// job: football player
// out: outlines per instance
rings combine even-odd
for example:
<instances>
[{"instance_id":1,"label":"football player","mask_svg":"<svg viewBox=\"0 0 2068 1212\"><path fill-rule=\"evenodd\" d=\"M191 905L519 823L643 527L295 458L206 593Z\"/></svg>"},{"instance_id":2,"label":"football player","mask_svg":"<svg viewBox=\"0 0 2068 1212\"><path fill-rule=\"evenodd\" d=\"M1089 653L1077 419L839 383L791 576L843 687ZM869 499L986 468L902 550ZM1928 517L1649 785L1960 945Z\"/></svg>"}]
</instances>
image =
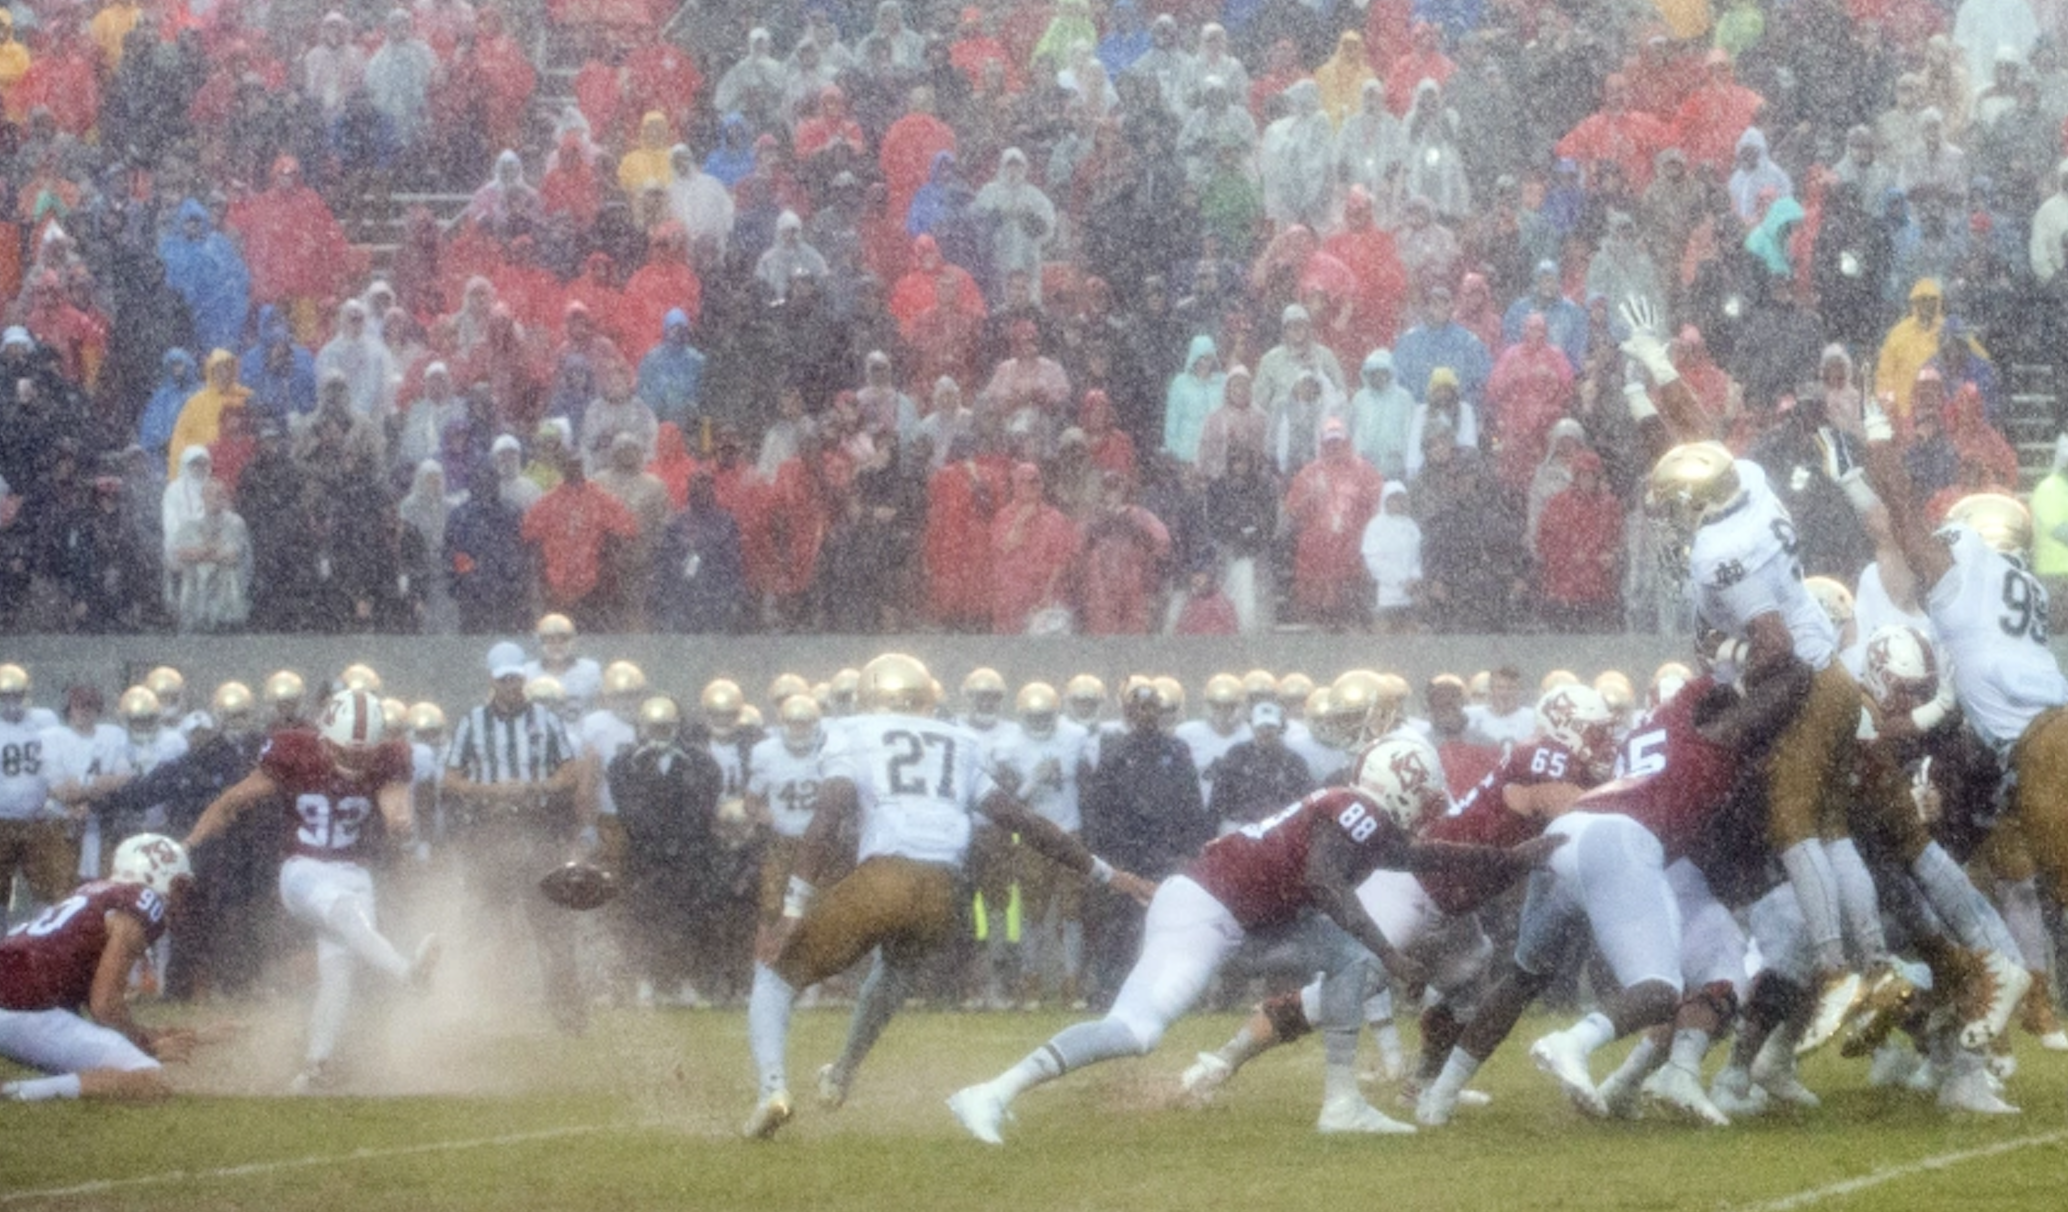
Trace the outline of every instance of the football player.
<instances>
[{"instance_id":1,"label":"football player","mask_svg":"<svg viewBox=\"0 0 2068 1212\"><path fill-rule=\"evenodd\" d=\"M1171 733L1190 750L1199 777L1202 803L1211 803L1213 786L1220 761L1237 745L1249 739L1250 730L1244 709L1244 684L1232 674L1220 673L1209 678L1203 692L1206 709L1205 718L1184 721L1175 725Z\"/></svg>"},{"instance_id":2,"label":"football player","mask_svg":"<svg viewBox=\"0 0 2068 1212\"><path fill-rule=\"evenodd\" d=\"M1862 926L1874 916L1873 882L1851 847L1826 846L1824 839L1845 837L1841 774L1849 769L1858 714L1859 691L1839 658L1835 629L1804 583L1794 523L1757 463L1737 458L1710 435L1705 413L1673 365L1648 304L1633 298L1621 308L1631 332L1622 347L1632 369L1624 393L1653 461L1647 502L1687 543L1687 588L1701 623L1729 638L1732 660L1748 688L1800 665L1813 672L1809 692L1767 761L1766 801L1770 839L1801 906L1818 974L1821 1003L1849 1004L1861 982L1847 982L1846 925ZM1886 957L1872 937L1854 939L1863 968ZM1877 987L1898 980L1884 965L1867 975ZM1658 401L1644 388L1648 374Z\"/></svg>"},{"instance_id":3,"label":"football player","mask_svg":"<svg viewBox=\"0 0 2068 1212\"><path fill-rule=\"evenodd\" d=\"M1356 896L1356 888L1373 870L1519 872L1541 859L1557 843L1527 842L1514 849L1413 841L1408 829L1421 817L1448 807L1432 749L1413 738L1394 738L1371 747L1360 757L1351 786L1318 791L1262 821L1210 842L1186 873L1164 880L1150 901L1141 954L1104 1018L1068 1027L1000 1076L957 1092L949 1101L951 1111L975 1139L997 1145L1008 1107L1022 1092L1088 1065L1152 1051L1170 1024L1200 998L1220 966L1246 943L1291 945L1325 975L1314 1019L1325 1035L1325 1094L1317 1128L1324 1133L1413 1132L1369 1105L1358 1091L1353 1065L1364 980L1362 951L1369 951L1405 980L1422 974L1387 938Z\"/></svg>"},{"instance_id":4,"label":"football player","mask_svg":"<svg viewBox=\"0 0 2068 1212\"><path fill-rule=\"evenodd\" d=\"M258 768L211 803L184 842L196 848L229 827L239 815L263 804L285 804L294 827L279 878L280 898L288 913L316 933L318 984L302 1068L289 1089L294 1093L318 1092L334 1085L333 1055L350 1010L356 963L362 962L413 988L426 988L440 949L435 935L426 935L407 959L376 928L374 885L368 867L388 842L407 847L413 835L412 758L406 740L387 738L377 699L371 692L346 690L333 695L315 729L274 732L260 754Z\"/></svg>"},{"instance_id":5,"label":"football player","mask_svg":"<svg viewBox=\"0 0 2068 1212\"><path fill-rule=\"evenodd\" d=\"M708 683L700 694L699 703L704 743L725 774L725 798L732 799L743 797L747 786L749 752L758 737L750 737L741 724L746 705L743 694L737 682L720 677Z\"/></svg>"},{"instance_id":6,"label":"football player","mask_svg":"<svg viewBox=\"0 0 2068 1212\"><path fill-rule=\"evenodd\" d=\"M1146 882L1095 857L1085 846L995 786L982 763L978 738L957 724L932 718L936 692L925 666L911 656L885 653L863 667L860 692L864 712L829 737L815 813L786 892L781 922L761 954L748 1009L750 1045L760 1078L761 1096L743 1131L750 1139L771 1137L794 1114L785 1069L790 1015L799 991L846 969L872 950L881 949L857 1002L843 1053L825 1072L840 1085L830 1102L844 1099L848 1082L902 1001L917 964L954 934L974 815L984 815L1057 863L1144 901L1152 891ZM821 892L819 888L846 820L859 816L860 850L854 871Z\"/></svg>"},{"instance_id":7,"label":"football player","mask_svg":"<svg viewBox=\"0 0 2068 1212\"><path fill-rule=\"evenodd\" d=\"M10 888L17 868L29 884L29 893L35 905L47 904L59 898L70 883L76 861L64 822L45 815L53 784L64 777L51 769L46 753L57 723L48 711L30 708L31 676L20 665L0 664L0 889ZM123 745L110 745L112 759L125 760ZM92 692L92 716L98 717L98 692ZM68 718L80 716L68 705Z\"/></svg>"},{"instance_id":8,"label":"football player","mask_svg":"<svg viewBox=\"0 0 2068 1212\"><path fill-rule=\"evenodd\" d=\"M1427 871L1416 874L1379 868L1357 886L1357 899L1391 944L1423 968L1438 999L1422 1013L1422 1063L1407 1092L1411 1095L1437 1077L1471 1010L1493 951L1476 917L1480 909L1511 886L1514 873L1498 871ZM1426 841L1511 847L1541 835L1547 822L1611 774L1616 754L1611 713L1594 690L1583 686L1557 688L1539 698L1539 733L1532 742L1514 749L1459 802L1455 811L1426 821L1417 832ZM1321 985L1317 983L1266 1003L1220 1051L1201 1054L1182 1076L1181 1087L1194 1098L1205 1098L1249 1059L1272 1046L1306 1034L1319 1004Z\"/></svg>"},{"instance_id":9,"label":"football player","mask_svg":"<svg viewBox=\"0 0 2068 1212\"><path fill-rule=\"evenodd\" d=\"M598 705L570 728L570 737L582 763L578 794L593 803L596 837L581 839L584 845L593 847L602 865L615 869L624 861L625 841L606 772L614 758L635 743L634 719L648 688L643 671L631 661L618 660L603 669Z\"/></svg>"},{"instance_id":10,"label":"football player","mask_svg":"<svg viewBox=\"0 0 2068 1212\"><path fill-rule=\"evenodd\" d=\"M1549 827L1545 836L1568 838L1547 867L1531 875L1513 957L1462 1032L1437 1077L1421 1091L1415 1117L1426 1126L1449 1122L1462 1090L1560 968L1571 947L1589 935L1621 987L1580 1022L1536 1040L1529 1053L1538 1067L1554 1077L1583 1112L1604 1117L1610 1109L1588 1074L1588 1056L1609 1041L1675 1018L1684 988L1682 917L1686 890L1668 884L1667 865L1686 855L1730 795L1737 771L1774 743L1810 680L1807 670L1797 666L1791 675L1774 675L1741 696L1707 678L1692 683L1630 740L1620 761L1623 775L1578 797ZM1729 1004L1693 1008L1713 1020L1710 1033L1729 1019Z\"/></svg>"},{"instance_id":11,"label":"football player","mask_svg":"<svg viewBox=\"0 0 2068 1212\"><path fill-rule=\"evenodd\" d=\"M550 613L537 620L536 633L541 656L525 664L526 679L549 675L557 680L578 713L587 710L595 700L602 686L602 669L594 659L576 654L574 645L576 630L571 620L559 613Z\"/></svg>"},{"instance_id":12,"label":"football player","mask_svg":"<svg viewBox=\"0 0 2068 1212\"><path fill-rule=\"evenodd\" d=\"M1019 738L994 752L994 778L1030 807L1069 836L1080 836L1082 824L1078 793L1088 733L1081 725L1061 717L1060 697L1048 683L1032 682L1020 688L1015 701ZM1021 969L1022 997L1032 1009L1046 969L1057 973L1065 1003L1076 1001L1082 962L1082 902L1080 882L1048 861L1026 854L1026 847L1015 847L1014 880L1020 890L1024 954Z\"/></svg>"},{"instance_id":13,"label":"football player","mask_svg":"<svg viewBox=\"0 0 2068 1212\"><path fill-rule=\"evenodd\" d=\"M1011 913L1019 848L1010 833L980 826L973 837L969 863L975 887L971 913L975 944L970 956L968 987L983 994L966 1002L966 1008L1004 1009L1010 1005L1006 991L1020 983L1021 957L1016 917ZM967 674L960 687L962 710L959 723L979 739L982 766L996 774L1002 754L1022 740L1020 725L1004 715L1007 686L1001 674L988 667L980 667Z\"/></svg>"},{"instance_id":14,"label":"football player","mask_svg":"<svg viewBox=\"0 0 2068 1212\"><path fill-rule=\"evenodd\" d=\"M716 889L724 888L716 870L720 850L714 834L723 774L702 747L682 743L680 709L672 698L654 695L635 707L636 741L609 758L606 775L628 844L624 854L626 920L637 974L635 1002L642 1007L654 1005L656 984L673 990L676 1004L694 1008L705 1004L694 983L693 965L715 950L709 933L703 933L704 946L696 946Z\"/></svg>"},{"instance_id":15,"label":"football player","mask_svg":"<svg viewBox=\"0 0 2068 1212\"><path fill-rule=\"evenodd\" d=\"M0 1099L35 1101L64 1098L146 1098L169 1094L160 1062L182 1059L197 1037L190 1030L148 1030L132 1019L126 998L130 974L166 929L169 916L192 879L187 852L169 837L140 833L115 849L108 880L87 883L0 939L0 1057L47 1075L0 1084Z\"/></svg>"},{"instance_id":16,"label":"football player","mask_svg":"<svg viewBox=\"0 0 2068 1212\"><path fill-rule=\"evenodd\" d=\"M803 838L812 821L823 776L821 758L827 733L819 706L808 693L786 696L778 710L778 733L760 740L750 755L746 811L764 834L759 887L759 933L755 953L762 954L772 948L781 921L786 883L797 863Z\"/></svg>"}]
</instances>

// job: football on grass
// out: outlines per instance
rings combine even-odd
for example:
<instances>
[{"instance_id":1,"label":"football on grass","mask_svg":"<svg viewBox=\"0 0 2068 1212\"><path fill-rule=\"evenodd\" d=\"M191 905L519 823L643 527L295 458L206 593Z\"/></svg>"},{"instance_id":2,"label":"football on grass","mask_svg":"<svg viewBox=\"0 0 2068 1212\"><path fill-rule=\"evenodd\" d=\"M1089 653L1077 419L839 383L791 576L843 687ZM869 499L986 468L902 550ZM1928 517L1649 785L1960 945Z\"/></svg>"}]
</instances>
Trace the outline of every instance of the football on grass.
<instances>
[{"instance_id":1,"label":"football on grass","mask_svg":"<svg viewBox=\"0 0 2068 1212\"><path fill-rule=\"evenodd\" d=\"M575 910L590 910L601 906L614 899L619 890L615 876L607 870L591 863L570 861L548 873L540 881L540 889L548 899L561 906Z\"/></svg>"}]
</instances>

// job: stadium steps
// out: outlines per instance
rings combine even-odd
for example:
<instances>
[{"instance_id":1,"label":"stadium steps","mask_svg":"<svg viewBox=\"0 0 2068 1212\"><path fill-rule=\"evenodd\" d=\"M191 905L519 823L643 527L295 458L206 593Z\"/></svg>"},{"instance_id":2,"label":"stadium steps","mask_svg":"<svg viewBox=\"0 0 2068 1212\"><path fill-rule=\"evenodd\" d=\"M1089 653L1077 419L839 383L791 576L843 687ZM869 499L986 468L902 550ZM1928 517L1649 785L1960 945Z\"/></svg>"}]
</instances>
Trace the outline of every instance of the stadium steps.
<instances>
[{"instance_id":1,"label":"stadium steps","mask_svg":"<svg viewBox=\"0 0 2068 1212\"><path fill-rule=\"evenodd\" d=\"M2053 367L2047 365L2016 363L2008 367L2009 402L2002 423L2004 434L2017 451L2021 475L2021 487L2027 490L2049 473L2056 436L2061 430L2057 409L2059 396Z\"/></svg>"}]
</instances>

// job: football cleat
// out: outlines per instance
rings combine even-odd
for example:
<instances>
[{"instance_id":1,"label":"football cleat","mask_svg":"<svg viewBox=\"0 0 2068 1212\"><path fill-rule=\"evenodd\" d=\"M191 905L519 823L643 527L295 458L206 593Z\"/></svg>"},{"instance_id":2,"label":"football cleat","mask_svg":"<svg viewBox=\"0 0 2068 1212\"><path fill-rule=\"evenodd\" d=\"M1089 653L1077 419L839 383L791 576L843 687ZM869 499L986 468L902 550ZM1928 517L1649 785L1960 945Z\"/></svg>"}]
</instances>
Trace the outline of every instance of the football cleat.
<instances>
[{"instance_id":1,"label":"football cleat","mask_svg":"<svg viewBox=\"0 0 2068 1212\"><path fill-rule=\"evenodd\" d=\"M834 1063L828 1063L819 1069L817 1075L817 1096L820 1107L830 1111L840 1109L844 1104L849 1089L850 1075L841 1074Z\"/></svg>"},{"instance_id":2,"label":"football cleat","mask_svg":"<svg viewBox=\"0 0 2068 1212\"><path fill-rule=\"evenodd\" d=\"M1753 1083L1749 1070L1743 1066L1734 1063L1725 1066L1712 1081L1708 1094L1711 1103L1726 1116L1745 1117L1764 1114L1769 1109L1769 1096L1763 1088Z\"/></svg>"},{"instance_id":3,"label":"football cleat","mask_svg":"<svg viewBox=\"0 0 2068 1212\"><path fill-rule=\"evenodd\" d=\"M1216 1092L1232 1076L1233 1066L1212 1052L1200 1052L1193 1063L1180 1076L1180 1088L1185 1100L1195 1105L1203 1105L1211 1101Z\"/></svg>"},{"instance_id":4,"label":"football cleat","mask_svg":"<svg viewBox=\"0 0 2068 1212\"><path fill-rule=\"evenodd\" d=\"M1863 978L1864 991L1852 1009L1844 1028L1840 1054L1851 1059L1872 1054L1910 1011L1917 992L1917 986L1890 963L1875 964Z\"/></svg>"},{"instance_id":5,"label":"football cleat","mask_svg":"<svg viewBox=\"0 0 2068 1212\"><path fill-rule=\"evenodd\" d=\"M947 1100L948 1109L974 1138L986 1144L1002 1145L1001 1127L1007 1112L1006 1106L987 1082L959 1090Z\"/></svg>"},{"instance_id":6,"label":"football cleat","mask_svg":"<svg viewBox=\"0 0 2068 1212\"><path fill-rule=\"evenodd\" d=\"M1416 1131L1415 1126L1389 1117L1359 1096L1349 1095L1326 1100L1317 1119L1316 1129L1323 1134L1411 1134Z\"/></svg>"},{"instance_id":7,"label":"football cleat","mask_svg":"<svg viewBox=\"0 0 2068 1212\"><path fill-rule=\"evenodd\" d=\"M2032 971L2033 982L2026 994L2020 1008L2020 1025L2025 1032L2039 1039L2042 1047L2051 1051L2068 1051L2068 1032L2064 1032L2054 1008L2049 979L2044 971Z\"/></svg>"},{"instance_id":8,"label":"football cleat","mask_svg":"<svg viewBox=\"0 0 2068 1212\"><path fill-rule=\"evenodd\" d=\"M295 1096L307 1096L328 1093L336 1088L338 1081L334 1067L323 1061L311 1061L289 1082L288 1093Z\"/></svg>"},{"instance_id":9,"label":"football cleat","mask_svg":"<svg viewBox=\"0 0 2068 1212\"><path fill-rule=\"evenodd\" d=\"M1869 1084L1873 1087L1891 1087L1908 1089L1910 1081L1918 1069L1926 1065L1926 1058L1910 1045L1900 1041L1886 1041L1875 1049L1869 1073Z\"/></svg>"},{"instance_id":10,"label":"football cleat","mask_svg":"<svg viewBox=\"0 0 2068 1212\"><path fill-rule=\"evenodd\" d=\"M1976 1064L1956 1064L1957 1072L1947 1078L1939 1089L1937 1105L1943 1111L1991 1115L2012 1115L2020 1113L2020 1109L2004 1100L1993 1085L1986 1067Z\"/></svg>"},{"instance_id":11,"label":"football cleat","mask_svg":"<svg viewBox=\"0 0 2068 1212\"><path fill-rule=\"evenodd\" d=\"M1801 1083L1794 1059L1802 1053L1799 1046L1791 1052L1780 1033L1770 1037L1753 1061L1750 1071L1752 1081L1778 1102L1802 1109L1811 1109L1821 1105L1821 1099Z\"/></svg>"},{"instance_id":12,"label":"football cleat","mask_svg":"<svg viewBox=\"0 0 2068 1212\"><path fill-rule=\"evenodd\" d=\"M1811 1017L1795 1047L1797 1056L1806 1055L1824 1046L1843 1028L1863 993L1864 983L1858 973L1845 972L1828 977L1821 982Z\"/></svg>"},{"instance_id":13,"label":"football cleat","mask_svg":"<svg viewBox=\"0 0 2068 1212\"><path fill-rule=\"evenodd\" d=\"M1612 1118L1634 1120L1644 1118L1641 1094L1649 1076L1657 1070L1642 1070L1632 1063L1632 1058L1626 1058L1625 1062L1609 1075L1597 1088L1603 1104Z\"/></svg>"},{"instance_id":14,"label":"football cleat","mask_svg":"<svg viewBox=\"0 0 2068 1212\"><path fill-rule=\"evenodd\" d=\"M764 1093L741 1131L746 1138L764 1140L772 1138L777 1131L793 1118L794 1111L790 1096L786 1090L779 1089Z\"/></svg>"},{"instance_id":15,"label":"football cleat","mask_svg":"<svg viewBox=\"0 0 2068 1212\"><path fill-rule=\"evenodd\" d=\"M426 934L419 943L412 957L406 979L410 987L420 993L425 993L430 990L436 967L442 954L442 942L436 934Z\"/></svg>"},{"instance_id":16,"label":"football cleat","mask_svg":"<svg viewBox=\"0 0 2068 1212\"><path fill-rule=\"evenodd\" d=\"M1428 1127L1441 1127L1449 1124L1461 1099L1456 1096L1447 1096L1441 1093L1436 1085L1423 1089L1415 1102L1414 1113L1416 1123Z\"/></svg>"},{"instance_id":17,"label":"football cleat","mask_svg":"<svg viewBox=\"0 0 2068 1212\"><path fill-rule=\"evenodd\" d=\"M1530 1048L1530 1057L1539 1069L1556 1079L1574 1105L1583 1113L1595 1118L1607 1118L1609 1113L1589 1074L1585 1056L1577 1043L1563 1030L1540 1037Z\"/></svg>"},{"instance_id":18,"label":"football cleat","mask_svg":"<svg viewBox=\"0 0 2068 1212\"><path fill-rule=\"evenodd\" d=\"M1995 950L1982 953L1982 968L1968 988L1973 1000L1963 1003L1963 1015L1958 1037L1962 1048L1979 1049L2002 1034L2033 982L2030 972Z\"/></svg>"},{"instance_id":19,"label":"football cleat","mask_svg":"<svg viewBox=\"0 0 2068 1212\"><path fill-rule=\"evenodd\" d=\"M1699 1076L1690 1070L1670 1062L1657 1069L1642 1085L1641 1091L1644 1096L1702 1124L1726 1128L1731 1123L1726 1114L1716 1106L1703 1090Z\"/></svg>"}]
</instances>

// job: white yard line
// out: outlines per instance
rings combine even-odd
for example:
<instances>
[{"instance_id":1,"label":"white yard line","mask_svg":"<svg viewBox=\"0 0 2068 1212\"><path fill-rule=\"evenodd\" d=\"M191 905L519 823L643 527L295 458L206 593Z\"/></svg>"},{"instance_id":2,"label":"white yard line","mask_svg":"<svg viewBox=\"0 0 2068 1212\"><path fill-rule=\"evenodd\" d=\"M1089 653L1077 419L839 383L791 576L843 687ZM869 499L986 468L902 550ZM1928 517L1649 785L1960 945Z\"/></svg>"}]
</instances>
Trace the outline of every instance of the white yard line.
<instances>
[{"instance_id":1,"label":"white yard line","mask_svg":"<svg viewBox=\"0 0 2068 1212\"><path fill-rule=\"evenodd\" d=\"M382 1148L362 1148L343 1153L256 1162L210 1169L169 1171L125 1178L93 1181L69 1186L0 1193L0 1205L5 1205L100 1195L134 1188L239 1178L373 1160L500 1147L607 1132L635 1126L630 1124L566 1126L487 1137L431 1142Z\"/></svg>"},{"instance_id":2,"label":"white yard line","mask_svg":"<svg viewBox=\"0 0 2068 1212\"><path fill-rule=\"evenodd\" d=\"M1806 1190L1771 1201L1737 1206L1732 1212L1785 1212L1814 1205L1829 1199L1843 1197L1919 1174L1946 1169L1969 1162L2020 1150L2068 1141L2068 1130L2058 1130L1966 1150L1942 1154L1871 1171L1858 1177Z\"/></svg>"}]
</instances>

